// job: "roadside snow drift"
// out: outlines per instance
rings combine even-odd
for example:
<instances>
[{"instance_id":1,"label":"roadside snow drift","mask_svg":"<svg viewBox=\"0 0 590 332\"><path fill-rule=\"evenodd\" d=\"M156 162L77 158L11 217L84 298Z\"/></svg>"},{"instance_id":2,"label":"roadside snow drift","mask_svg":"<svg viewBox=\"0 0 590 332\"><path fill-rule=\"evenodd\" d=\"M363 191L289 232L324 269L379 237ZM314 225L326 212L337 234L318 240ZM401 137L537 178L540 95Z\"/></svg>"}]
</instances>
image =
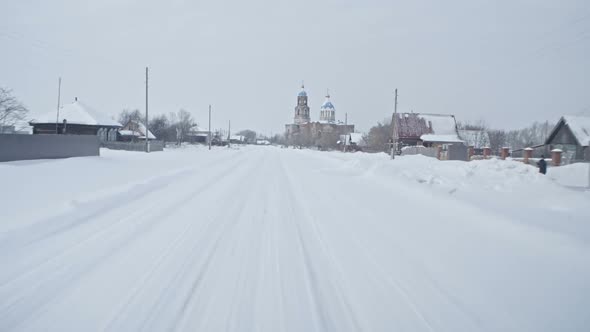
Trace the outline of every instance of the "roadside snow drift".
<instances>
[{"instance_id":1,"label":"roadside snow drift","mask_svg":"<svg viewBox=\"0 0 590 332\"><path fill-rule=\"evenodd\" d=\"M0 271L0 331L133 331L137 330L228 331L585 331L590 327L590 192L569 186L584 186L588 181L553 167L544 177L533 167L512 161L443 162L420 156L401 157L391 162L386 155L328 153L267 147L236 149L186 148L150 154L103 150L100 157L0 163Z\"/></svg>"}]
</instances>

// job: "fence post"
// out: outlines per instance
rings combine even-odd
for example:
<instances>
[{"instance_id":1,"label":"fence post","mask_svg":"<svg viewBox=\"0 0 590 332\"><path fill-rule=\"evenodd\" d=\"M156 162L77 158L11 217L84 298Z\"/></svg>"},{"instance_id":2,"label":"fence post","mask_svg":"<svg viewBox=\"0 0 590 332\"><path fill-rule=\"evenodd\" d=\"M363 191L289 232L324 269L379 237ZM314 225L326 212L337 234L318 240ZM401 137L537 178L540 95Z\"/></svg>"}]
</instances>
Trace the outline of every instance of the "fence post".
<instances>
[{"instance_id":1,"label":"fence post","mask_svg":"<svg viewBox=\"0 0 590 332\"><path fill-rule=\"evenodd\" d=\"M508 157L509 153L509 148L507 147L502 147L501 150L501 159L504 160Z\"/></svg>"},{"instance_id":2,"label":"fence post","mask_svg":"<svg viewBox=\"0 0 590 332\"><path fill-rule=\"evenodd\" d=\"M552 157L552 162L553 166L560 166L561 164L562 154L562 150L560 149L554 149L551 151Z\"/></svg>"},{"instance_id":3,"label":"fence post","mask_svg":"<svg viewBox=\"0 0 590 332\"><path fill-rule=\"evenodd\" d=\"M533 149L529 147L528 147L524 149L523 154L524 152L524 157L523 161L526 165L527 164L529 163L529 159L532 158Z\"/></svg>"},{"instance_id":4,"label":"fence post","mask_svg":"<svg viewBox=\"0 0 590 332\"><path fill-rule=\"evenodd\" d=\"M473 158L474 152L474 146L468 146L468 150L467 161L471 161L472 156Z\"/></svg>"},{"instance_id":5,"label":"fence post","mask_svg":"<svg viewBox=\"0 0 590 332\"><path fill-rule=\"evenodd\" d=\"M488 159L490 157L491 153L491 148L489 147L484 147L483 150L483 155L484 159Z\"/></svg>"}]
</instances>

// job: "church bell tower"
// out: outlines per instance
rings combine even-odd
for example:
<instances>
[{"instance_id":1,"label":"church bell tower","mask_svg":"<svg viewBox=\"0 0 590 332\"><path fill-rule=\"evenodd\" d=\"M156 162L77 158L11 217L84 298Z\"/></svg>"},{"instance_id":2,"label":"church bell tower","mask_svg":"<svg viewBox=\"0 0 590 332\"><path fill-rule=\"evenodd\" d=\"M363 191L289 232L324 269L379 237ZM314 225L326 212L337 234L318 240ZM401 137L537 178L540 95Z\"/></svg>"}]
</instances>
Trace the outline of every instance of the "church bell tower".
<instances>
[{"instance_id":1,"label":"church bell tower","mask_svg":"<svg viewBox=\"0 0 590 332\"><path fill-rule=\"evenodd\" d=\"M310 122L310 109L308 105L308 99L307 94L304 89L304 85L302 83L301 89L302 89L299 93L297 99L297 106L295 107L294 124L301 124Z\"/></svg>"}]
</instances>

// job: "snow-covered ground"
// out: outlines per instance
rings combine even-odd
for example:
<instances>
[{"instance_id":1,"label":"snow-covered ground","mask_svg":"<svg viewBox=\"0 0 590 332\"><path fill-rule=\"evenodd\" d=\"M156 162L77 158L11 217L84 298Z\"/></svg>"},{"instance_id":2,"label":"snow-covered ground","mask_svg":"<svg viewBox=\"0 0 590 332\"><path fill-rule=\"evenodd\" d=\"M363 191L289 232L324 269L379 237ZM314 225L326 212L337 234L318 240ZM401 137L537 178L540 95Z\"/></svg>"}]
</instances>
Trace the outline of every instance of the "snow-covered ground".
<instances>
[{"instance_id":1,"label":"snow-covered ground","mask_svg":"<svg viewBox=\"0 0 590 332\"><path fill-rule=\"evenodd\" d=\"M581 167L550 168L547 176L538 175L536 168L512 161L443 162L420 156L401 157L392 162L385 154L347 154L260 147L245 147L238 149L185 148L150 154L103 150L101 157L3 163L0 167L0 331L133 331L137 330L238 331L587 331L590 327L590 191L570 189L572 184L587 184Z\"/></svg>"}]
</instances>

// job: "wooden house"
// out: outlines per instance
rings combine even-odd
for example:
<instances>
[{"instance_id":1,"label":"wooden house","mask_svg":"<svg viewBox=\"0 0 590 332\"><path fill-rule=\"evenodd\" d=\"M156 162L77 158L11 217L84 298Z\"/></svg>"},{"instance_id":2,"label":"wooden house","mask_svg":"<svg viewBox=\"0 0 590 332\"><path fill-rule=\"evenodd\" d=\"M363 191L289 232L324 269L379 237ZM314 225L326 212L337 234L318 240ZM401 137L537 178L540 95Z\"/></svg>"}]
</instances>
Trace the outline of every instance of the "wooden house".
<instances>
[{"instance_id":1,"label":"wooden house","mask_svg":"<svg viewBox=\"0 0 590 332\"><path fill-rule=\"evenodd\" d=\"M550 133L545 143L546 150L551 151L555 149L559 149L563 151L562 156L562 160L565 164L582 160L590 161L590 152L589 148L590 140L590 116L573 116L567 115L562 117Z\"/></svg>"},{"instance_id":2,"label":"wooden house","mask_svg":"<svg viewBox=\"0 0 590 332\"><path fill-rule=\"evenodd\" d=\"M205 144L208 143L208 138L209 140L210 133L207 129L197 126L199 125L194 125L196 126L191 127L189 131L185 136L186 140L191 143L201 143Z\"/></svg>"},{"instance_id":3,"label":"wooden house","mask_svg":"<svg viewBox=\"0 0 590 332\"><path fill-rule=\"evenodd\" d=\"M83 135L91 135L98 136L101 141L117 141L117 129L121 128L121 124L81 102L76 99L73 103L64 105L60 107L58 116L55 110L47 113L28 122L33 128L33 134L56 134Z\"/></svg>"},{"instance_id":4,"label":"wooden house","mask_svg":"<svg viewBox=\"0 0 590 332\"><path fill-rule=\"evenodd\" d=\"M116 140L123 141L131 142L140 141L144 141L146 137L146 133L147 131L148 140L155 140L156 138L151 131L147 130L146 126L142 123L135 120L131 120L121 128L118 132L118 139Z\"/></svg>"},{"instance_id":5,"label":"wooden house","mask_svg":"<svg viewBox=\"0 0 590 332\"><path fill-rule=\"evenodd\" d=\"M398 140L402 146L410 146L423 145L429 147L433 147L452 144L463 145L463 141L459 135L454 115L419 113L401 113L397 115L396 124L396 129Z\"/></svg>"}]
</instances>

